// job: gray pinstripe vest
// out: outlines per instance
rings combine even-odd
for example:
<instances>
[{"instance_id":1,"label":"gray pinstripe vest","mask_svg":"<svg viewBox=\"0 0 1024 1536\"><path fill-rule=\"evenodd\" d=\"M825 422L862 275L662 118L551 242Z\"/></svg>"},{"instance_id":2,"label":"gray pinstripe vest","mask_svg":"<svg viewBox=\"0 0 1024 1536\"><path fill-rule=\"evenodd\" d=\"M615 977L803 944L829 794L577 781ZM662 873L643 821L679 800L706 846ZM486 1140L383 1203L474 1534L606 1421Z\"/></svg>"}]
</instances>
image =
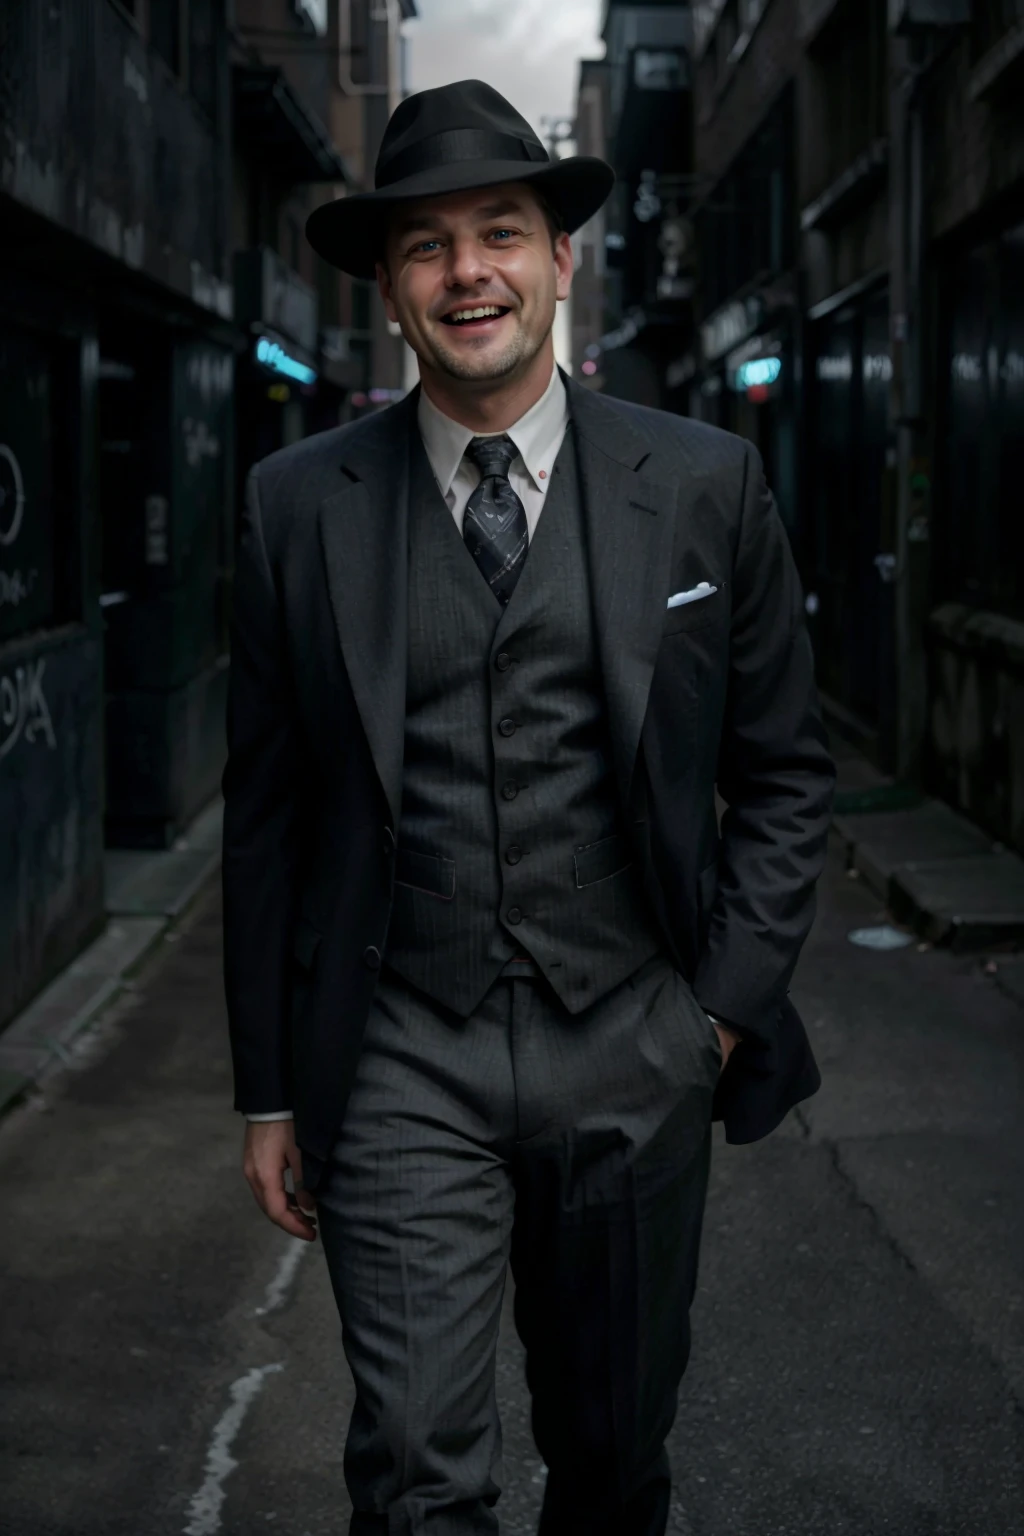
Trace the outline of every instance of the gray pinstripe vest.
<instances>
[{"instance_id":1,"label":"gray pinstripe vest","mask_svg":"<svg viewBox=\"0 0 1024 1536\"><path fill-rule=\"evenodd\" d=\"M384 958L401 976L462 1016L472 1013L509 958L526 953L536 962L568 1010L575 1014L621 982L663 946L642 891L618 802L590 600L576 458L569 428L522 573L507 609L500 609L472 559L433 478L418 432L414 436L410 475L408 661L402 805L392 915Z\"/></svg>"}]
</instances>

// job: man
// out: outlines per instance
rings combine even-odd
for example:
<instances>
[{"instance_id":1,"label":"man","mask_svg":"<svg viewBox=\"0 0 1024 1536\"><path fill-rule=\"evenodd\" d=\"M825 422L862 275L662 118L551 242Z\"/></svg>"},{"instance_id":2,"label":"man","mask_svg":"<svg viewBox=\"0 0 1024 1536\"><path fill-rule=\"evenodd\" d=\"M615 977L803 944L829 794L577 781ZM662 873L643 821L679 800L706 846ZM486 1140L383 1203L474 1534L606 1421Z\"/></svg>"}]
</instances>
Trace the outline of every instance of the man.
<instances>
[{"instance_id":1,"label":"man","mask_svg":"<svg viewBox=\"0 0 1024 1536\"><path fill-rule=\"evenodd\" d=\"M731 435L584 391L555 369L550 327L573 273L569 234L597 210L612 186L610 168L592 158L552 162L524 120L488 86L469 81L406 99L382 139L374 192L334 202L311 216L308 237L321 255L358 277L376 276L386 308L419 358L421 388L389 411L282 451L254 469L236 580L224 853L227 987L239 1109L247 1114L244 1171L265 1214L297 1237L322 1236L357 1394L344 1459L355 1533L493 1533L501 1474L493 1363L508 1260L539 1448L548 1469L540 1530L548 1536L653 1536L666 1530L670 1487L665 1445L685 1364L714 1114L734 1142L765 1136L820 1080L786 987L811 922L834 781L817 709L798 578L754 450ZM728 805L718 832L715 785Z\"/></svg>"}]
</instances>

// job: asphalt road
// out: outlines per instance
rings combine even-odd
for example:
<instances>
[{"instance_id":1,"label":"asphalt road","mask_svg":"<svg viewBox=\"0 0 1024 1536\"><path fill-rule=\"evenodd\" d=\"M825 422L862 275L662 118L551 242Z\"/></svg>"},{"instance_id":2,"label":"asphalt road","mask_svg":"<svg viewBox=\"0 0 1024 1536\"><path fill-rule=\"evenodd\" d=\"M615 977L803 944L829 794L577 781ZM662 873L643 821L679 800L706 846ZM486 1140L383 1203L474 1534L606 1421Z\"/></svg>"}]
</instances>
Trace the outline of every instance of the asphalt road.
<instances>
[{"instance_id":1,"label":"asphalt road","mask_svg":"<svg viewBox=\"0 0 1024 1536\"><path fill-rule=\"evenodd\" d=\"M695 1320L695 1348L670 1446L677 1480L671 1531L689 1536L1024 1536L1024 1025L1018 960L989 975L982 961L912 948L883 954L854 948L846 933L881 916L869 892L845 876L834 853L821 890L820 916L794 986L825 1075L824 1090L773 1137L749 1148L716 1147ZM239 1176L240 1120L232 1114L219 967L220 920L216 892L209 892L105 1024L32 1101L0 1124L0 1531L3 1536L254 1536L346 1536L348 1511L341 1451L351 1393L322 1259L264 1223ZM506 1455L503 1536L532 1533L545 1475L532 1444L517 1343L507 1324L499 1364Z\"/></svg>"}]
</instances>

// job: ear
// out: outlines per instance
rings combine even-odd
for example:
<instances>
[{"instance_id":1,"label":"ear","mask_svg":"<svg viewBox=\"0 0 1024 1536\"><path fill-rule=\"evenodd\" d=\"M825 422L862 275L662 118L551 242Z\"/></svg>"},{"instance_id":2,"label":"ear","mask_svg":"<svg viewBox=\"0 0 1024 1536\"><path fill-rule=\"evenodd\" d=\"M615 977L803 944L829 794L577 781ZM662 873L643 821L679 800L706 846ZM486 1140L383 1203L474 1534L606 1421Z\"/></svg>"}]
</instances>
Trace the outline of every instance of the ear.
<instances>
[{"instance_id":1,"label":"ear","mask_svg":"<svg viewBox=\"0 0 1024 1536\"><path fill-rule=\"evenodd\" d=\"M378 288L388 319L394 323L398 323L398 317L392 296L392 285L388 271L381 261L376 262L376 277Z\"/></svg>"},{"instance_id":2,"label":"ear","mask_svg":"<svg viewBox=\"0 0 1024 1536\"><path fill-rule=\"evenodd\" d=\"M565 300L570 292L574 268L574 256L569 235L563 231L556 236L554 245L553 256L556 269L556 299Z\"/></svg>"}]
</instances>

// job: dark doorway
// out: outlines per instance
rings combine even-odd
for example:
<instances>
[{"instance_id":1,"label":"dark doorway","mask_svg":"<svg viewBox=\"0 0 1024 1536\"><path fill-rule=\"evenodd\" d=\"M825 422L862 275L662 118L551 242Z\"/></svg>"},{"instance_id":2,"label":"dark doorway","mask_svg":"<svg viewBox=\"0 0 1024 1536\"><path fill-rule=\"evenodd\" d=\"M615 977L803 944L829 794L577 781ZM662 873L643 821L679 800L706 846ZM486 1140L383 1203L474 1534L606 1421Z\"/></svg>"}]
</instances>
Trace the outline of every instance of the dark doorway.
<instances>
[{"instance_id":1,"label":"dark doorway","mask_svg":"<svg viewBox=\"0 0 1024 1536\"><path fill-rule=\"evenodd\" d=\"M892 550L885 514L890 448L888 393L892 372L886 292L880 291L833 314L814 327L811 352L809 471L813 565L811 580L817 607L813 628L821 688L874 756L885 766L891 745L894 662L891 568L884 556Z\"/></svg>"}]
</instances>

